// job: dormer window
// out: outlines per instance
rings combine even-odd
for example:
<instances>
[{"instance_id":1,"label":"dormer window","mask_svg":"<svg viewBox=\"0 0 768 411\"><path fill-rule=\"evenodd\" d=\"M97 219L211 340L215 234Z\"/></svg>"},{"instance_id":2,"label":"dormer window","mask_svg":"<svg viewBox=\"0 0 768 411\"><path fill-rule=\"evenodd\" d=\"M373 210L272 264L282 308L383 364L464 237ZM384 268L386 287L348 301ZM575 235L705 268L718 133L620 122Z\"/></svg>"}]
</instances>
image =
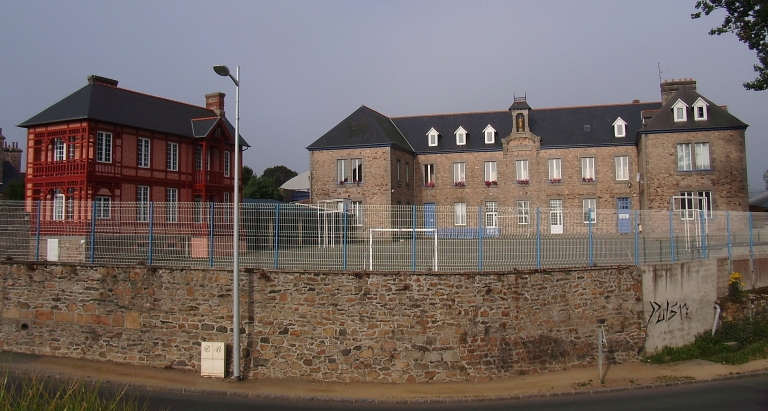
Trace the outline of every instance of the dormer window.
<instances>
[{"instance_id":1,"label":"dormer window","mask_svg":"<svg viewBox=\"0 0 768 411\"><path fill-rule=\"evenodd\" d=\"M428 138L428 145L432 147L433 146L437 146L438 144L438 137L439 133L433 128L431 128L427 134Z\"/></svg>"},{"instance_id":2,"label":"dormer window","mask_svg":"<svg viewBox=\"0 0 768 411\"><path fill-rule=\"evenodd\" d=\"M489 124L483 131L485 139L485 143L488 144L494 144L495 142L495 136L496 130Z\"/></svg>"},{"instance_id":3,"label":"dormer window","mask_svg":"<svg viewBox=\"0 0 768 411\"><path fill-rule=\"evenodd\" d=\"M466 134L467 134L466 130L461 127L461 126L455 131L456 139L456 144L459 145L466 145Z\"/></svg>"},{"instance_id":4,"label":"dormer window","mask_svg":"<svg viewBox=\"0 0 768 411\"><path fill-rule=\"evenodd\" d=\"M615 137L619 138L620 137L625 137L626 135L626 127L627 123L620 117L615 120L613 124L614 132Z\"/></svg>"},{"instance_id":5,"label":"dormer window","mask_svg":"<svg viewBox=\"0 0 768 411\"><path fill-rule=\"evenodd\" d=\"M687 110L689 106L681 100L679 100L672 106L673 116L675 122L682 122L687 121Z\"/></svg>"},{"instance_id":6,"label":"dormer window","mask_svg":"<svg viewBox=\"0 0 768 411\"><path fill-rule=\"evenodd\" d=\"M699 98L693 105L694 117L696 121L700 121L707 120L708 116L707 117L708 111L708 103L701 98Z\"/></svg>"}]
</instances>

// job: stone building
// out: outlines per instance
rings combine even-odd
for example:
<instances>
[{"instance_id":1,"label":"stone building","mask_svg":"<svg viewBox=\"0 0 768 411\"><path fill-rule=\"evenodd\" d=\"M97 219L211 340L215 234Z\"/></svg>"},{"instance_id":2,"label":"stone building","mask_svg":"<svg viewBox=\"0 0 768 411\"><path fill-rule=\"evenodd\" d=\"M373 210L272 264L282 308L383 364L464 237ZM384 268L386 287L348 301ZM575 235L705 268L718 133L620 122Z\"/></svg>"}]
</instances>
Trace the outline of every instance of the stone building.
<instances>
[{"instance_id":1,"label":"stone building","mask_svg":"<svg viewBox=\"0 0 768 411\"><path fill-rule=\"evenodd\" d=\"M24 180L24 176L21 172L21 163L22 149L18 148L18 143L14 142L9 146L6 141L6 137L2 135L2 130L0 127L0 200L11 183Z\"/></svg>"},{"instance_id":2,"label":"stone building","mask_svg":"<svg viewBox=\"0 0 768 411\"><path fill-rule=\"evenodd\" d=\"M531 107L525 97L516 97L507 111L427 115L390 118L365 106L361 107L309 146L312 202L346 201L351 206L382 205L454 206L458 222L469 207L484 207L487 211L503 207L513 207L520 219L527 219L535 208L552 210L583 209L588 220L588 210L611 209L620 213L635 209L666 210L673 206L677 209L748 211L745 141L746 124L696 91L696 83L692 78L661 83L662 101L655 102L538 109ZM554 217L551 232L559 231Z\"/></svg>"}]
</instances>

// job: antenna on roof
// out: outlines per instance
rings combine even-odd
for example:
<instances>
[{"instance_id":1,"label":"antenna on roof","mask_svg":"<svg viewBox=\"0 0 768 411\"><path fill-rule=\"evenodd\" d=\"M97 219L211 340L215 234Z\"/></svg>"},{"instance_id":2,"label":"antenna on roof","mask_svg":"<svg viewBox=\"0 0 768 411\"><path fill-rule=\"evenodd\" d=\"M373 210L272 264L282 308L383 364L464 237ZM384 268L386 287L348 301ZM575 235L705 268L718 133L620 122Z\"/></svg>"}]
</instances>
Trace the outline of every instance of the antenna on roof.
<instances>
[{"instance_id":1,"label":"antenna on roof","mask_svg":"<svg viewBox=\"0 0 768 411\"><path fill-rule=\"evenodd\" d=\"M657 62L657 67L659 79L660 92L661 91L662 79L662 73L666 72L668 71L662 71L660 68L660 63ZM662 98L663 100L663 95Z\"/></svg>"}]
</instances>

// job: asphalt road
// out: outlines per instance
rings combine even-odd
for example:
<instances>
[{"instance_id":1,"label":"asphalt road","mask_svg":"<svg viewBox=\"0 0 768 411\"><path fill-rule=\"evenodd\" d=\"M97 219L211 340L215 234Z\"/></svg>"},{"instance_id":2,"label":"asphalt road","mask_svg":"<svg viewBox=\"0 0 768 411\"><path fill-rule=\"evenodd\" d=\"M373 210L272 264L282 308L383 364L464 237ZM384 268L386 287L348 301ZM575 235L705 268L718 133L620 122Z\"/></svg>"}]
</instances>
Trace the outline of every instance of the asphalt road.
<instances>
[{"instance_id":1,"label":"asphalt road","mask_svg":"<svg viewBox=\"0 0 768 411\"><path fill-rule=\"evenodd\" d=\"M612 393L526 399L522 400L451 403L447 404L393 404L306 402L267 400L258 400L243 398L173 394L160 392L137 392L140 403L146 401L149 410L229 411L252 410L296 411L321 410L357 410L364 409L372 411L389 410L475 410L483 411L522 410L546 411L551 410L603 410L618 411L651 410L700 411L711 410L748 411L768 411L768 375L734 379L715 382L689 384L680 386L616 392Z\"/></svg>"}]
</instances>

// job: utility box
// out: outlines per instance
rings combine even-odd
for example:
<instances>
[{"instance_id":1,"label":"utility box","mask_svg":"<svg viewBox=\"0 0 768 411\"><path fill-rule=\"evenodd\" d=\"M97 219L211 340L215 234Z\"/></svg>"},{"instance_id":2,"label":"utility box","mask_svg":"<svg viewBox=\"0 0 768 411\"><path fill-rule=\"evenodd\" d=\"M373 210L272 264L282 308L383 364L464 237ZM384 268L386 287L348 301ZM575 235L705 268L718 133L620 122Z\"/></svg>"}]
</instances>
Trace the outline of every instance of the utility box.
<instances>
[{"instance_id":1,"label":"utility box","mask_svg":"<svg viewBox=\"0 0 768 411\"><path fill-rule=\"evenodd\" d=\"M225 378L225 342L201 342L201 376L206 377L216 377Z\"/></svg>"}]
</instances>

